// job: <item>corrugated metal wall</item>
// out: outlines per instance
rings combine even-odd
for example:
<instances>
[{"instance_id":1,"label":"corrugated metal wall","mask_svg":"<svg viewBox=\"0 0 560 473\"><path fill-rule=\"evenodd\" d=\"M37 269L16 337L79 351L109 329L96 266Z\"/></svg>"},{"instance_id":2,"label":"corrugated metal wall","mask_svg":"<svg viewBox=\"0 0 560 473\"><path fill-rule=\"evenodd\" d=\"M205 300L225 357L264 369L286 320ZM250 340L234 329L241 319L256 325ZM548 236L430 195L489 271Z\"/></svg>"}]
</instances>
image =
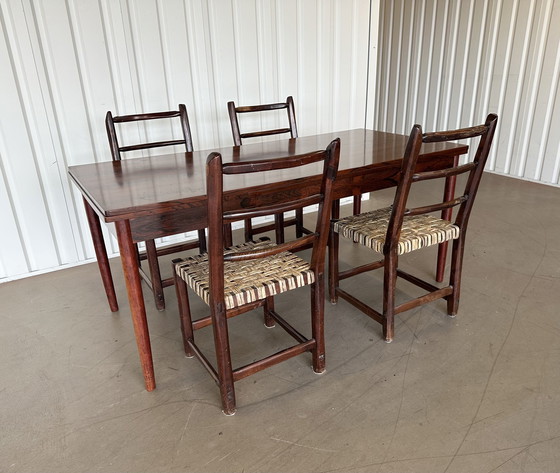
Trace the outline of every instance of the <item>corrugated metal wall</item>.
<instances>
[{"instance_id":1,"label":"corrugated metal wall","mask_svg":"<svg viewBox=\"0 0 560 473\"><path fill-rule=\"evenodd\" d=\"M369 43L370 9L379 5L376 0L0 0L0 111L0 222L0 281L44 270L54 269L94 258L81 198L68 180L66 169L70 165L110 159L104 127L104 115L108 109L118 114L172 109L179 103L187 104L196 150L232 144L225 103L230 99L242 105L275 101L294 95L300 135L364 126L369 102L369 126L373 126L373 95L367 96L368 82L374 81L376 36ZM371 22L376 29L378 18L375 10ZM374 60L368 63L370 47Z\"/></svg>"},{"instance_id":2,"label":"corrugated metal wall","mask_svg":"<svg viewBox=\"0 0 560 473\"><path fill-rule=\"evenodd\" d=\"M498 113L500 121L488 169L508 175L558 185L560 174L560 0L381 0L378 65L378 96L375 126L382 130L408 133L414 123L421 123L426 131L459 127L482 122L488 112Z\"/></svg>"}]
</instances>

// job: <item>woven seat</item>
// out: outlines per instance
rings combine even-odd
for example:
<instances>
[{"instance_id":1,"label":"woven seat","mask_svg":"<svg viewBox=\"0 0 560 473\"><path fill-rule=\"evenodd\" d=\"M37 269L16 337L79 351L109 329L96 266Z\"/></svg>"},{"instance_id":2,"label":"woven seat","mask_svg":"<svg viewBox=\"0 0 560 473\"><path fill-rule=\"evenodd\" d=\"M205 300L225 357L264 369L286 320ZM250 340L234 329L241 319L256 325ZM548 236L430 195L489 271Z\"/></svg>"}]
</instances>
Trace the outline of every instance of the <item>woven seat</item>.
<instances>
[{"instance_id":1,"label":"woven seat","mask_svg":"<svg viewBox=\"0 0 560 473\"><path fill-rule=\"evenodd\" d=\"M291 290L311 284L316 280L309 263L289 251L254 260L224 262L224 292L226 309L231 309ZM175 262L175 271L194 291L206 304L210 306L210 294L208 254L204 253L181 260ZM226 249L223 254L228 254L265 248L270 248L277 245L269 241L256 242L249 242Z\"/></svg>"},{"instance_id":2,"label":"woven seat","mask_svg":"<svg viewBox=\"0 0 560 473\"><path fill-rule=\"evenodd\" d=\"M466 231L470 214L490 148L497 122L497 115L490 114L482 125L455 130L423 134L419 125L413 127L405 151L392 206L387 208L339 219L340 207L336 202L333 206L333 219L331 226L329 249L329 295L333 305L341 297L382 325L384 341L391 342L394 336L394 318L397 314L441 298L447 300L447 314L454 317L457 313L460 295L461 275ZM449 285L440 288L398 268L399 256L430 246L439 244L453 239ZM419 158L422 143L438 143L468 139L478 142L473 161L458 166L456 156L449 156L449 167L416 173L416 164ZM407 203L412 183L426 180L445 179L447 183L463 172L468 175L462 196L455 197L446 190L442 199L434 204L413 208L408 207ZM341 281L372 270L384 269L382 311L377 311L369 304L357 298L340 285ZM383 255L383 259L363 264L343 271L339 270L339 236L347 238ZM397 277L404 279L424 290L424 294L396 305L395 300ZM451 210L457 206L458 210L454 223L429 215L439 211L453 216ZM429 161L430 156L422 156L424 162Z\"/></svg>"},{"instance_id":3,"label":"woven seat","mask_svg":"<svg viewBox=\"0 0 560 473\"><path fill-rule=\"evenodd\" d=\"M445 241L457 239L460 233L459 227L447 221L428 215L418 215L416 216L404 216L398 245L397 254L400 255L426 247L439 244ZM357 215L353 215L339 220L334 223L334 231L346 238L370 248L379 253L383 253L388 224L391 216L391 207Z\"/></svg>"},{"instance_id":4,"label":"woven seat","mask_svg":"<svg viewBox=\"0 0 560 473\"><path fill-rule=\"evenodd\" d=\"M189 357L196 356L219 385L223 412L228 415L235 413L236 407L234 383L250 375L293 357L310 351L313 370L321 374L325 369L324 318L324 287L325 255L329 233L328 229L333 196L333 184L337 174L340 142L337 138L324 150L277 159L273 158L223 163L219 153L212 153L207 160L208 253L174 261L174 273L185 353ZM276 173L275 177L284 170L316 164L324 164L320 189L302 189L298 192L288 192L274 196L274 204L270 205L268 199L256 199L252 206L229 211L224 208L229 204L224 189L226 179L252 173ZM236 221L298 210L311 205L318 205L314 232L280 244L264 239L258 242L251 241L223 250L223 228ZM267 356L237 368L232 365L227 319L263 307L264 325L270 328L277 325L286 331L295 341ZM276 312L274 306L274 296L303 286L309 286L311 298L310 336L304 335ZM195 330L212 326L216 362L212 364L195 342ZM209 306L210 314L193 320L189 300L189 287ZM309 263L293 253L310 248L311 252Z\"/></svg>"}]
</instances>

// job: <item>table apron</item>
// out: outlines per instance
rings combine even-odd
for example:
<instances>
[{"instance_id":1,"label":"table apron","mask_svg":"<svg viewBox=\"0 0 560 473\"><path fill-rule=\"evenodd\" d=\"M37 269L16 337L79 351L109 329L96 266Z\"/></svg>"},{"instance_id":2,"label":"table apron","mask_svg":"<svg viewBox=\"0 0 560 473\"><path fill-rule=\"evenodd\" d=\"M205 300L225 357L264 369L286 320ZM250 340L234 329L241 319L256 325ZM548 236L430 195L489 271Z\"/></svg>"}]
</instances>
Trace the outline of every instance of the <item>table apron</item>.
<instances>
[{"instance_id":1,"label":"table apron","mask_svg":"<svg viewBox=\"0 0 560 473\"><path fill-rule=\"evenodd\" d=\"M196 203L189 203L189 207L177 208L171 212L145 216L130 220L132 238L135 243L148 240L201 229L207 227L206 199L199 199ZM301 180L288 181L262 187L257 190L253 189L239 189L228 191L224 194L224 210L235 210L255 206L275 203L282 199L296 199L305 197L319 192L321 179L319 175ZM400 169L400 162L388 162L376 166L374 169L362 168L340 171L335 182L334 198L339 199L363 193L379 190L396 186L398 182ZM437 170L449 165L454 161L452 156L432 157L425 162L420 158L417 167L417 171Z\"/></svg>"}]
</instances>

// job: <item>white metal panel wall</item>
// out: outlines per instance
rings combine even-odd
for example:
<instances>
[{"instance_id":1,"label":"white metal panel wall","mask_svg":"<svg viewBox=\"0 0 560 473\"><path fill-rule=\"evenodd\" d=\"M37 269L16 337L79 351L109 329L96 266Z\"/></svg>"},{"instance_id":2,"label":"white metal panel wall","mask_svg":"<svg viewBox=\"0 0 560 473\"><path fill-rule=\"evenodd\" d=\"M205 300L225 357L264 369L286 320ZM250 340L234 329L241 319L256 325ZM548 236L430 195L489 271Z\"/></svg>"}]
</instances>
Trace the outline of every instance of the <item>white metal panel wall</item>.
<instances>
[{"instance_id":1,"label":"white metal panel wall","mask_svg":"<svg viewBox=\"0 0 560 473\"><path fill-rule=\"evenodd\" d=\"M67 166L110 159L104 125L106 110L118 114L172 109L179 103L187 104L196 150L232 144L226 105L230 99L244 105L282 100L294 95L300 135L359 127L372 122L373 94L367 95L368 84L372 83L371 73L376 41L368 38L372 24L376 29L378 0L57 0L0 0L0 214L0 281L77 263L94 257L80 194L68 180ZM170 129L149 130L139 127L129 132L131 138L153 137ZM116 243L108 237L110 252L116 252ZM272 114L262 121L278 120Z\"/></svg>"},{"instance_id":2,"label":"white metal panel wall","mask_svg":"<svg viewBox=\"0 0 560 473\"><path fill-rule=\"evenodd\" d=\"M493 112L499 114L499 125L487 169L512 176L558 185L560 170L560 0L381 0L378 64L378 103L375 126L383 130L408 133L414 123L421 123L426 131L466 126L482 122L487 114Z\"/></svg>"}]
</instances>

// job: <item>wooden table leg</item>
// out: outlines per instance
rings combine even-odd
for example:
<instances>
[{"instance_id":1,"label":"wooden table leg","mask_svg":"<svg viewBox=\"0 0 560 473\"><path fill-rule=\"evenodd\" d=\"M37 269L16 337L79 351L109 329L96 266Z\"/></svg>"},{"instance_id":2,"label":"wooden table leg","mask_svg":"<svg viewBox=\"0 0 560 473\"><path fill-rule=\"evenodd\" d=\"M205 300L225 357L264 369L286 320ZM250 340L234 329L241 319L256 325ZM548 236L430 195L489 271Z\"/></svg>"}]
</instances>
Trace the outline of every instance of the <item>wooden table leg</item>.
<instances>
[{"instance_id":1,"label":"wooden table leg","mask_svg":"<svg viewBox=\"0 0 560 473\"><path fill-rule=\"evenodd\" d=\"M100 273L110 308L113 313L119 310L117 299L115 291L110 267L105 244L102 232L99 218L85 198L84 203L88 222Z\"/></svg>"},{"instance_id":2,"label":"wooden table leg","mask_svg":"<svg viewBox=\"0 0 560 473\"><path fill-rule=\"evenodd\" d=\"M436 275L436 282L442 282L444 277L445 268L448 245L447 241L438 245L438 251ZM446 177L444 192L444 201L449 201L453 199L455 195L456 176ZM452 208L442 210L441 218L450 221L452 217ZM455 156L454 159L453 166L458 166L459 156Z\"/></svg>"},{"instance_id":3,"label":"wooden table leg","mask_svg":"<svg viewBox=\"0 0 560 473\"><path fill-rule=\"evenodd\" d=\"M135 246L132 239L130 224L128 220L116 221L116 226L121 259L126 285L129 302L139 355L147 391L153 391L156 386L153 365L152 354L145 308L141 284L141 279L138 271Z\"/></svg>"}]
</instances>

